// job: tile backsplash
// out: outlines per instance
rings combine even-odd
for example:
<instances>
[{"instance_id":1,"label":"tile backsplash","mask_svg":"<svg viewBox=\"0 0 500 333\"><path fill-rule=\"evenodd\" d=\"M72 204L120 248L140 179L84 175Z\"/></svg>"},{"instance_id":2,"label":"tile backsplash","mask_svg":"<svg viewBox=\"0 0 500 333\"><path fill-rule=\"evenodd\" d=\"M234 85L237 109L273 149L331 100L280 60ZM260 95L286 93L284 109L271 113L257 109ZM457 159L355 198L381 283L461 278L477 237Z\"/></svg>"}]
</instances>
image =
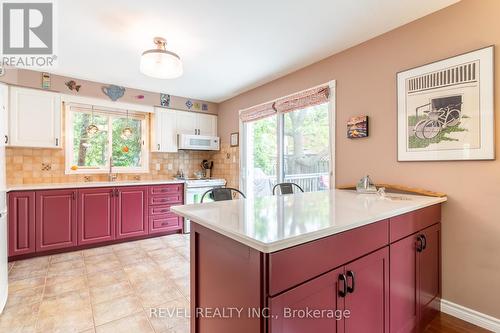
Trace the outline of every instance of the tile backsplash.
<instances>
[{"instance_id":1,"label":"tile backsplash","mask_svg":"<svg viewBox=\"0 0 500 333\"><path fill-rule=\"evenodd\" d=\"M6 147L6 162L7 184L12 185L48 183L64 183L107 180L108 174L65 175L65 154L64 149L50 149ZM176 153L150 153L150 169L148 173L126 174L118 174L117 180L154 180L170 178L176 175L179 169L183 170L186 176L193 177L193 173L201 169L200 163L205 159L214 160L214 168L212 172L212 177L223 178L228 181L228 186L238 187L239 165L239 148L226 145L218 152L180 151Z\"/></svg>"},{"instance_id":2,"label":"tile backsplash","mask_svg":"<svg viewBox=\"0 0 500 333\"><path fill-rule=\"evenodd\" d=\"M16 148L12 147L7 147L6 152L6 162L7 184L10 185L50 183L82 182L87 181L100 181L107 180L108 174L69 175L65 174L65 157L63 149ZM203 159L209 159L214 152L193 152L181 151L177 153L150 153L150 170L148 173L126 174L118 174L117 180L134 180L136 179L149 180L172 178L178 171L180 167L188 177L192 177L194 172L201 169L200 164ZM158 165L160 170L156 169ZM170 164L171 170L168 169Z\"/></svg>"}]
</instances>

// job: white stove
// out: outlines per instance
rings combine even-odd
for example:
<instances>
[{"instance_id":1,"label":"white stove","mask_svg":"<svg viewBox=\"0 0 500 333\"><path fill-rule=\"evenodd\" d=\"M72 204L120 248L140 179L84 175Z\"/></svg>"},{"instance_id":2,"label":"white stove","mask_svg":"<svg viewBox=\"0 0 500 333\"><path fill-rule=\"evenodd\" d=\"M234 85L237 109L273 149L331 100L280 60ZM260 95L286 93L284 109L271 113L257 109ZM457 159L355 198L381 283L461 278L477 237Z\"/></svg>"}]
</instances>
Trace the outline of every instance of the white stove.
<instances>
[{"instance_id":1,"label":"white stove","mask_svg":"<svg viewBox=\"0 0 500 333\"><path fill-rule=\"evenodd\" d=\"M187 179L185 183L186 188L190 188L209 187L213 187L224 186L227 182L223 179L215 179L211 178L203 179L198 179L192 178L194 179Z\"/></svg>"},{"instance_id":2,"label":"white stove","mask_svg":"<svg viewBox=\"0 0 500 333\"><path fill-rule=\"evenodd\" d=\"M201 198L205 192L211 189L225 186L226 182L224 179L218 179L210 178L208 179L186 179L185 184L185 204L193 204L201 202ZM190 219L184 219L184 230L185 234L190 232ZM212 201L207 196L204 200L205 202Z\"/></svg>"}]
</instances>

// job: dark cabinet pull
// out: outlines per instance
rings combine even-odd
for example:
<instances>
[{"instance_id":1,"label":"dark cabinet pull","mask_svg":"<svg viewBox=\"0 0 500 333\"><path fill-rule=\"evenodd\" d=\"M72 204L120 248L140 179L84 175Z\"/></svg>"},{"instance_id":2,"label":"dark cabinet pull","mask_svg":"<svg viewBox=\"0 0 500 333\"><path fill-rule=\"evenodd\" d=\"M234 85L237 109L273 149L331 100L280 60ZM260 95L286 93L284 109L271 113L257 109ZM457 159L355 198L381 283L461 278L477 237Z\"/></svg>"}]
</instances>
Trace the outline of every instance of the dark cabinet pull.
<instances>
[{"instance_id":1,"label":"dark cabinet pull","mask_svg":"<svg viewBox=\"0 0 500 333\"><path fill-rule=\"evenodd\" d=\"M423 242L422 249L423 250L425 250L427 246L427 243L426 236L422 234L421 237Z\"/></svg>"},{"instance_id":2,"label":"dark cabinet pull","mask_svg":"<svg viewBox=\"0 0 500 333\"><path fill-rule=\"evenodd\" d=\"M57 137L55 140L55 144L57 147L59 143L59 139Z\"/></svg>"},{"instance_id":3,"label":"dark cabinet pull","mask_svg":"<svg viewBox=\"0 0 500 333\"><path fill-rule=\"evenodd\" d=\"M119 195L119 190L118 189L114 189L114 196L118 197Z\"/></svg>"},{"instance_id":4,"label":"dark cabinet pull","mask_svg":"<svg viewBox=\"0 0 500 333\"><path fill-rule=\"evenodd\" d=\"M347 270L347 279L350 279L351 281L351 285L349 286L348 282L347 285L347 293L353 293L355 289L355 277L353 272L349 270L348 272Z\"/></svg>"},{"instance_id":5,"label":"dark cabinet pull","mask_svg":"<svg viewBox=\"0 0 500 333\"><path fill-rule=\"evenodd\" d=\"M72 200L76 200L76 193L74 190L72 193Z\"/></svg>"},{"instance_id":6,"label":"dark cabinet pull","mask_svg":"<svg viewBox=\"0 0 500 333\"><path fill-rule=\"evenodd\" d=\"M113 188L110 192L110 196L113 197L114 197L114 192Z\"/></svg>"},{"instance_id":7,"label":"dark cabinet pull","mask_svg":"<svg viewBox=\"0 0 500 333\"><path fill-rule=\"evenodd\" d=\"M344 274L339 274L339 278L338 276L339 282L339 291L338 293L340 297L346 297L347 293L347 282L346 275ZM340 289L340 285L342 282L342 289Z\"/></svg>"},{"instance_id":8,"label":"dark cabinet pull","mask_svg":"<svg viewBox=\"0 0 500 333\"><path fill-rule=\"evenodd\" d=\"M423 240L422 235L418 235L417 238L417 252L422 252L423 250Z\"/></svg>"},{"instance_id":9,"label":"dark cabinet pull","mask_svg":"<svg viewBox=\"0 0 500 333\"><path fill-rule=\"evenodd\" d=\"M5 144L8 144L9 140L9 139L8 135L5 135Z\"/></svg>"},{"instance_id":10,"label":"dark cabinet pull","mask_svg":"<svg viewBox=\"0 0 500 333\"><path fill-rule=\"evenodd\" d=\"M157 145L158 149L156 150L160 151L160 144Z\"/></svg>"}]
</instances>

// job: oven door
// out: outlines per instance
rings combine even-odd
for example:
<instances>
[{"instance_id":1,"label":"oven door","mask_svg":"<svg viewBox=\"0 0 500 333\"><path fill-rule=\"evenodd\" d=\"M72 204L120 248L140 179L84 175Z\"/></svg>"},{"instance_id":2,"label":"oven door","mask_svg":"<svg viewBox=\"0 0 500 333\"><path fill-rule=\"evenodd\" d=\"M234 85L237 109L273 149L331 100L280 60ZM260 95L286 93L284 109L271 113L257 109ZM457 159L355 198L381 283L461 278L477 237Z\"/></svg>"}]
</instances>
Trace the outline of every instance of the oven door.
<instances>
[{"instance_id":1,"label":"oven door","mask_svg":"<svg viewBox=\"0 0 500 333\"><path fill-rule=\"evenodd\" d=\"M222 187L220 186L215 186L213 187L196 187L192 188L186 187L185 196L185 204L196 204L201 203L201 199L204 193L208 191L210 189L218 187ZM186 218L184 218L184 233L189 233L190 231L190 220ZM205 197L204 202L213 202L213 200L207 194Z\"/></svg>"}]
</instances>

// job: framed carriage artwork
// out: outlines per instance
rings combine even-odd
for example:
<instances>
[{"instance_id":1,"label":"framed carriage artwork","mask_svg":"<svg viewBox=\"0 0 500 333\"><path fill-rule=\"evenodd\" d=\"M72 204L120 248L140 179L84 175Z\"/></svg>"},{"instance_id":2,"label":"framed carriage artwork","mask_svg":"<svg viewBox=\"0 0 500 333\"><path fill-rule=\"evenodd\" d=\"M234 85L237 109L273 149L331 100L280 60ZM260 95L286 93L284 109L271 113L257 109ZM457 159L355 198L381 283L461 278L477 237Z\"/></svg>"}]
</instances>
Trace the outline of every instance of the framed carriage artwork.
<instances>
[{"instance_id":1,"label":"framed carriage artwork","mask_svg":"<svg viewBox=\"0 0 500 333\"><path fill-rule=\"evenodd\" d=\"M494 100L493 45L481 49L397 73L398 105L398 161L466 160L487 160L494 159Z\"/></svg>"}]
</instances>

